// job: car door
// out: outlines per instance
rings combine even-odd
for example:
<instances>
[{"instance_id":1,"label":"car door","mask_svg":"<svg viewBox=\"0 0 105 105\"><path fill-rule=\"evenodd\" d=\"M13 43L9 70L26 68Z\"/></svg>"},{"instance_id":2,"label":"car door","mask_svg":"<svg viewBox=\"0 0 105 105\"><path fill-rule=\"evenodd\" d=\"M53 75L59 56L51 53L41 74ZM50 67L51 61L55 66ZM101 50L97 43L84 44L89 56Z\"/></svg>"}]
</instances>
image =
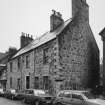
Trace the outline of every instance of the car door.
<instances>
[{"instance_id":1,"label":"car door","mask_svg":"<svg viewBox=\"0 0 105 105\"><path fill-rule=\"evenodd\" d=\"M64 92L60 92L57 96L56 103L59 102L63 103L64 99Z\"/></svg>"},{"instance_id":2,"label":"car door","mask_svg":"<svg viewBox=\"0 0 105 105\"><path fill-rule=\"evenodd\" d=\"M72 101L71 92L66 92L64 98L64 104L69 105L71 105L71 99Z\"/></svg>"},{"instance_id":3,"label":"car door","mask_svg":"<svg viewBox=\"0 0 105 105\"><path fill-rule=\"evenodd\" d=\"M71 100L71 93L69 92L64 92L60 94L59 95L59 102L65 104L65 105L69 105Z\"/></svg>"},{"instance_id":4,"label":"car door","mask_svg":"<svg viewBox=\"0 0 105 105\"><path fill-rule=\"evenodd\" d=\"M29 102L32 103L34 99L34 91L32 90L30 90L28 94Z\"/></svg>"},{"instance_id":5,"label":"car door","mask_svg":"<svg viewBox=\"0 0 105 105\"><path fill-rule=\"evenodd\" d=\"M83 97L81 96L83 95L72 93L72 97L71 104L74 105L87 105Z\"/></svg>"},{"instance_id":6,"label":"car door","mask_svg":"<svg viewBox=\"0 0 105 105\"><path fill-rule=\"evenodd\" d=\"M26 90L25 93L25 99L26 103L29 103L31 98L31 96L30 91L32 90Z\"/></svg>"}]
</instances>

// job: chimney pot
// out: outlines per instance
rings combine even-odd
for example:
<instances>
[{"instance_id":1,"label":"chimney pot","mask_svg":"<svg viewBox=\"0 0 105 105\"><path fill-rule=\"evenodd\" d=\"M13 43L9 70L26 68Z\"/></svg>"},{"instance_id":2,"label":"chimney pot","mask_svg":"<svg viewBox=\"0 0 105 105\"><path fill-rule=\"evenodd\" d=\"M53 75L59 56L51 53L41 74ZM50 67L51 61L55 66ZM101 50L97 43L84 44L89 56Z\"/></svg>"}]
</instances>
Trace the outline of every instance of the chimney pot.
<instances>
[{"instance_id":1,"label":"chimney pot","mask_svg":"<svg viewBox=\"0 0 105 105\"><path fill-rule=\"evenodd\" d=\"M28 36L29 38L29 33Z\"/></svg>"},{"instance_id":2,"label":"chimney pot","mask_svg":"<svg viewBox=\"0 0 105 105\"><path fill-rule=\"evenodd\" d=\"M24 36L25 36L25 33L22 32L21 35Z\"/></svg>"},{"instance_id":3,"label":"chimney pot","mask_svg":"<svg viewBox=\"0 0 105 105\"><path fill-rule=\"evenodd\" d=\"M57 12L58 17L62 18L61 17L63 16L59 13L61 12Z\"/></svg>"},{"instance_id":4,"label":"chimney pot","mask_svg":"<svg viewBox=\"0 0 105 105\"><path fill-rule=\"evenodd\" d=\"M52 14L55 14L56 11L54 10L52 10Z\"/></svg>"},{"instance_id":5,"label":"chimney pot","mask_svg":"<svg viewBox=\"0 0 105 105\"><path fill-rule=\"evenodd\" d=\"M33 39L33 36L31 34L31 39Z\"/></svg>"}]
</instances>

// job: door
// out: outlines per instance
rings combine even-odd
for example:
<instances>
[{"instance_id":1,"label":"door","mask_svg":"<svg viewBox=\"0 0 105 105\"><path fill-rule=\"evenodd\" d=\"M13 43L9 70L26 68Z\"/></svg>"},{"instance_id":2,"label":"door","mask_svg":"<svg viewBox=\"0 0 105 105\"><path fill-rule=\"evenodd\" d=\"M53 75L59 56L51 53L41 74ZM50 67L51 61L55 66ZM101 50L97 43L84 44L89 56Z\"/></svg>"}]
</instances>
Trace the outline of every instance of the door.
<instances>
[{"instance_id":1,"label":"door","mask_svg":"<svg viewBox=\"0 0 105 105\"><path fill-rule=\"evenodd\" d=\"M85 101L82 96L83 95L75 94L72 93L72 97L71 104L74 105L86 105Z\"/></svg>"},{"instance_id":2,"label":"door","mask_svg":"<svg viewBox=\"0 0 105 105\"><path fill-rule=\"evenodd\" d=\"M64 104L69 105L71 105L71 99L72 101L71 92L65 92L64 100Z\"/></svg>"},{"instance_id":3,"label":"door","mask_svg":"<svg viewBox=\"0 0 105 105\"><path fill-rule=\"evenodd\" d=\"M69 92L63 92L59 94L59 102L64 103L62 104L70 105L71 99L71 93Z\"/></svg>"}]
</instances>

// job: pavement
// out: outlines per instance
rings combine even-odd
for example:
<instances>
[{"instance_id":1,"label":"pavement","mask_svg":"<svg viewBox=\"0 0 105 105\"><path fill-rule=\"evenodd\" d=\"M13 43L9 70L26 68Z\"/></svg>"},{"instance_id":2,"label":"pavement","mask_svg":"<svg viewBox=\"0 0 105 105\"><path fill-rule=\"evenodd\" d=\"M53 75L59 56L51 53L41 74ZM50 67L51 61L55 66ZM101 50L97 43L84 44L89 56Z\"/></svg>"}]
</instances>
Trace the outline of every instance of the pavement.
<instances>
[{"instance_id":1,"label":"pavement","mask_svg":"<svg viewBox=\"0 0 105 105\"><path fill-rule=\"evenodd\" d=\"M0 97L0 105L27 105L23 103L21 101L17 101L11 100L4 98Z\"/></svg>"}]
</instances>

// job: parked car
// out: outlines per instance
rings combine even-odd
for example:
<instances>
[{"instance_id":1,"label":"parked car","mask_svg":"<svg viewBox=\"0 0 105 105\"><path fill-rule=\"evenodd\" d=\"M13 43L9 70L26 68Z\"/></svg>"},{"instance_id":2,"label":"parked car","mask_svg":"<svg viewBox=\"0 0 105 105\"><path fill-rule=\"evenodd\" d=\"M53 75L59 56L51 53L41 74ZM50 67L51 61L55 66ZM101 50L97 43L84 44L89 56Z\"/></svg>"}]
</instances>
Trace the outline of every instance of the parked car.
<instances>
[{"instance_id":1,"label":"parked car","mask_svg":"<svg viewBox=\"0 0 105 105\"><path fill-rule=\"evenodd\" d=\"M15 95L16 91L15 89L9 89L4 92L4 97L8 98L9 99L13 99Z\"/></svg>"},{"instance_id":2,"label":"parked car","mask_svg":"<svg viewBox=\"0 0 105 105\"><path fill-rule=\"evenodd\" d=\"M26 91L25 89L25 94L24 101L25 103L29 103L37 105L45 105L43 104L49 105L47 104L51 105L52 101L54 98L54 97L48 94L46 94L44 90L28 89Z\"/></svg>"},{"instance_id":3,"label":"parked car","mask_svg":"<svg viewBox=\"0 0 105 105\"><path fill-rule=\"evenodd\" d=\"M49 94L41 94L43 95L39 95L38 98L39 100L38 101L40 105L53 105L53 99L54 101L56 97ZM34 103L38 102L37 101L36 99ZM38 104L37 103L37 105L38 105Z\"/></svg>"},{"instance_id":4,"label":"parked car","mask_svg":"<svg viewBox=\"0 0 105 105\"><path fill-rule=\"evenodd\" d=\"M3 88L0 88L0 96L4 96L4 92Z\"/></svg>"},{"instance_id":5,"label":"parked car","mask_svg":"<svg viewBox=\"0 0 105 105\"><path fill-rule=\"evenodd\" d=\"M25 96L25 95L24 91L16 91L14 95L13 96L13 100L23 100Z\"/></svg>"},{"instance_id":6,"label":"parked car","mask_svg":"<svg viewBox=\"0 0 105 105\"><path fill-rule=\"evenodd\" d=\"M54 105L105 105L105 100L95 98L92 94L87 91L82 91L68 90L64 90L62 91L61 91L58 93L56 98L53 102Z\"/></svg>"}]
</instances>

